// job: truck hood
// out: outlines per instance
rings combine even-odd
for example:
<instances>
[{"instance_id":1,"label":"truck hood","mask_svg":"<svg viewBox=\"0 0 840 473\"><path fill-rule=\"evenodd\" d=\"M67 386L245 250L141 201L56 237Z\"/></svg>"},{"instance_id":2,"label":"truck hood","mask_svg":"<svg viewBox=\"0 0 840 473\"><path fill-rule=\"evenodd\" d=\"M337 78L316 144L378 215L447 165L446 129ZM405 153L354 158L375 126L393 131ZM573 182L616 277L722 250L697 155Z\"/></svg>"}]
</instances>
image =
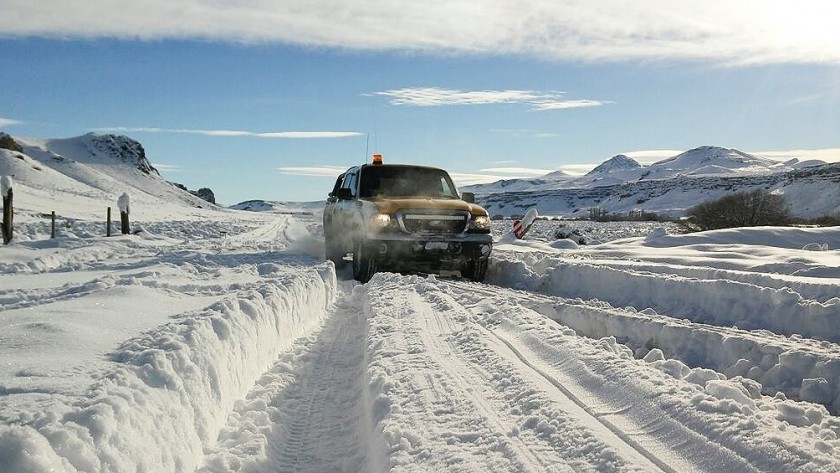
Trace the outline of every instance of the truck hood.
<instances>
[{"instance_id":1,"label":"truck hood","mask_svg":"<svg viewBox=\"0 0 840 473\"><path fill-rule=\"evenodd\" d=\"M380 200L373 200L379 211L391 214L402 209L422 209L449 210L468 211L474 215L487 215L486 210L477 205L468 203L462 200L452 199L410 198L391 198Z\"/></svg>"}]
</instances>

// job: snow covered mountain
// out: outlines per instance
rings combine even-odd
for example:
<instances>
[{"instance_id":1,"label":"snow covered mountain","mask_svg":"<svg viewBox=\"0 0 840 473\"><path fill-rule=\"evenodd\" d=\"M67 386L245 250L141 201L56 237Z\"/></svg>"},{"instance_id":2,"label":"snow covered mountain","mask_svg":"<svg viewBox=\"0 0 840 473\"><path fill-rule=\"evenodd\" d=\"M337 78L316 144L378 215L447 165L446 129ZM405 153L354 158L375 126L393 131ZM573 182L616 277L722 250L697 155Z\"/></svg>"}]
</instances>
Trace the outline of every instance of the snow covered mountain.
<instances>
[{"instance_id":1,"label":"snow covered mountain","mask_svg":"<svg viewBox=\"0 0 840 473\"><path fill-rule=\"evenodd\" d=\"M586 174L592 176L593 175L608 174L616 171L633 170L640 168L642 166L635 160L622 154L619 154L602 163Z\"/></svg>"},{"instance_id":2,"label":"snow covered mountain","mask_svg":"<svg viewBox=\"0 0 840 473\"><path fill-rule=\"evenodd\" d=\"M18 212L47 213L55 210L59 215L77 218L91 218L84 209L96 208L100 218L107 206L116 207L117 198L124 193L129 194L132 208L154 211L165 203L173 203L195 208L211 208L212 204L164 180L148 160L140 143L128 137L107 134L103 135L91 133L74 138L38 140L14 137L15 142L19 144L21 151L0 148L0 175L11 176L15 186L25 189L15 201ZM76 198L85 202L81 206Z\"/></svg>"},{"instance_id":3,"label":"snow covered mountain","mask_svg":"<svg viewBox=\"0 0 840 473\"><path fill-rule=\"evenodd\" d=\"M639 210L673 216L680 216L690 207L704 201L716 199L728 193L764 189L784 195L794 215L806 218L840 213L840 164L790 161L782 163L732 149L704 146L646 166L622 155L611 158L583 176L548 179L509 180L463 188L476 193L478 201L494 214L511 215L523 213L529 207L537 207L541 214L574 216L587 215L590 209L597 207L611 213L623 213Z\"/></svg>"}]
</instances>

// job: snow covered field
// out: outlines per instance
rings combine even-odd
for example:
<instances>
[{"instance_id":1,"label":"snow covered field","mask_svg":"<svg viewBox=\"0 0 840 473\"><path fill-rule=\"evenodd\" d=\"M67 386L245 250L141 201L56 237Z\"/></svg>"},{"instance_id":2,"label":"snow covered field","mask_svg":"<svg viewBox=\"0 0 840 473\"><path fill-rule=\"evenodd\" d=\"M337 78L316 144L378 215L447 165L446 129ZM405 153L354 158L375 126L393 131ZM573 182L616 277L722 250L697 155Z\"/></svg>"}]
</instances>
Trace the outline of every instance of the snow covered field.
<instances>
[{"instance_id":1,"label":"snow covered field","mask_svg":"<svg viewBox=\"0 0 840 473\"><path fill-rule=\"evenodd\" d=\"M511 241L502 227L486 285L426 275L379 274L363 286L322 259L319 216L194 209L194 215L179 221L140 216L177 214L175 203L169 208L137 207L136 235L104 238L100 223L78 219L49 241L46 224L33 213L20 219L13 244L0 248L0 468L5 472L241 471L837 471L840 466L840 229L749 229L680 236L649 227L645 235L622 239L616 227L599 233L602 244L580 246L570 240L554 240L552 228L536 229L525 241Z\"/></svg>"},{"instance_id":2,"label":"snow covered field","mask_svg":"<svg viewBox=\"0 0 840 473\"><path fill-rule=\"evenodd\" d=\"M495 222L496 245L485 285L431 275L378 274L363 286L324 260L320 205L270 205L265 212L220 209L165 182L154 172L135 141L110 135L86 135L75 139L24 141L24 153L0 150L0 176L14 176L15 218L14 240L0 249L0 473L82 472L473 471L840 471L840 229L755 228L676 236L659 224L635 224L539 221L523 242L511 238L507 222ZM104 213L128 192L133 234L105 237ZM50 211L57 211L57 239L50 239Z\"/></svg>"}]
</instances>

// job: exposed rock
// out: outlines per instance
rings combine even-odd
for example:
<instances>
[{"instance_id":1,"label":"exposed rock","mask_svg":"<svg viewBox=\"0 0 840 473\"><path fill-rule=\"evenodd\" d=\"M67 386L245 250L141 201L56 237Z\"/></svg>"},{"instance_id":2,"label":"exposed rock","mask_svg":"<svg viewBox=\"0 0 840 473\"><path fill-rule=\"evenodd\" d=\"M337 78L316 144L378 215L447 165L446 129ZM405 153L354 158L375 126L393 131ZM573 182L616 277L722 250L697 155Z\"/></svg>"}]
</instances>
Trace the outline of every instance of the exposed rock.
<instances>
[{"instance_id":1,"label":"exposed rock","mask_svg":"<svg viewBox=\"0 0 840 473\"><path fill-rule=\"evenodd\" d=\"M22 153L23 149L11 136L5 133L0 132L0 149L6 149L17 152Z\"/></svg>"},{"instance_id":2,"label":"exposed rock","mask_svg":"<svg viewBox=\"0 0 840 473\"><path fill-rule=\"evenodd\" d=\"M109 134L101 135L90 133L84 136L88 145L93 151L113 156L126 162L135 163L138 169L147 174L159 174L158 170L152 166L146 157L144 147L137 141L125 136Z\"/></svg>"},{"instance_id":3,"label":"exposed rock","mask_svg":"<svg viewBox=\"0 0 840 473\"><path fill-rule=\"evenodd\" d=\"M213 191L209 188L200 188L199 190L195 191L189 189L185 186L179 183L169 182L173 185L179 188L212 204L216 204L215 197Z\"/></svg>"}]
</instances>

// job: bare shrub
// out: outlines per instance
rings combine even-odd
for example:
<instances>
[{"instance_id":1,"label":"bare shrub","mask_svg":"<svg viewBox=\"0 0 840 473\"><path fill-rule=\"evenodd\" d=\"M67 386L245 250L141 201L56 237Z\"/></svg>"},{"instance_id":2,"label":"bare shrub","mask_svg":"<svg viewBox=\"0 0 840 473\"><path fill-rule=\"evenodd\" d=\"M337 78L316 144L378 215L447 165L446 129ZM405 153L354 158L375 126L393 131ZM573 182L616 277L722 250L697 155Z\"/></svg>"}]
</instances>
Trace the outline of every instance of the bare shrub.
<instances>
[{"instance_id":1,"label":"bare shrub","mask_svg":"<svg viewBox=\"0 0 840 473\"><path fill-rule=\"evenodd\" d=\"M701 203L687 210L687 218L680 222L681 227L687 232L739 227L768 226L783 226L792 223L792 218L782 196L759 189L753 191L734 194L712 201Z\"/></svg>"}]
</instances>

